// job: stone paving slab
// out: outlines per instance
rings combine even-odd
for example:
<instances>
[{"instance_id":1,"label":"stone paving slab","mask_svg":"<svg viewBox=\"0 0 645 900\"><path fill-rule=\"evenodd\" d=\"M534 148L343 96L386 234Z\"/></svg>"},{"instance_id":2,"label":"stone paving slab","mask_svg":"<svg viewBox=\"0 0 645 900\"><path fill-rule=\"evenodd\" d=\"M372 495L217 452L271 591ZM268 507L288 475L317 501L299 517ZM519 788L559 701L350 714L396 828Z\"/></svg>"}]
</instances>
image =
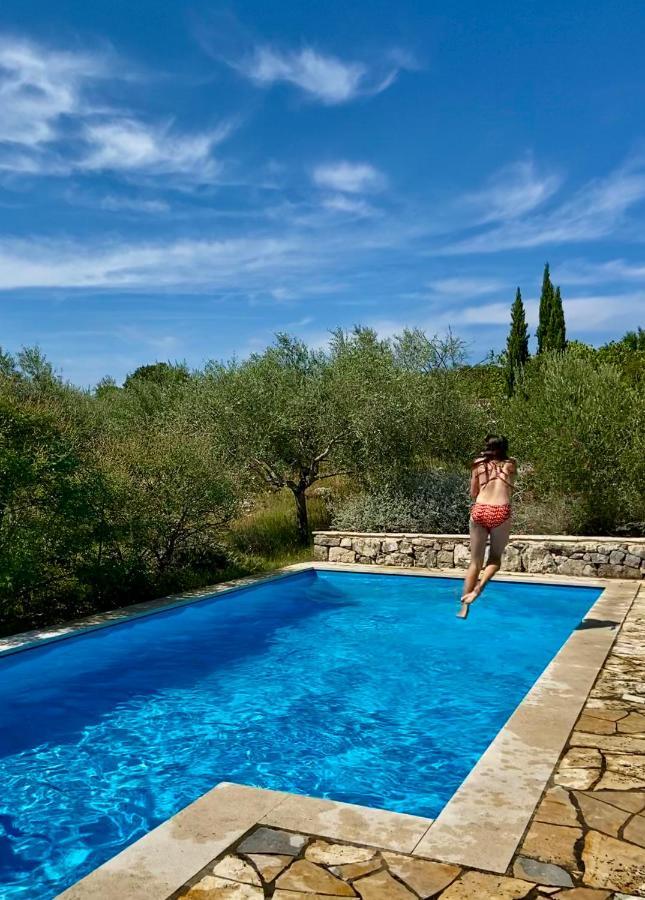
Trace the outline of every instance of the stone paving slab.
<instances>
[{"instance_id":1,"label":"stone paving slab","mask_svg":"<svg viewBox=\"0 0 645 900\"><path fill-rule=\"evenodd\" d=\"M641 588L609 657L593 688L564 753L527 832L519 853L520 858L530 860L534 871L540 873L540 863L560 867L581 889L616 892L616 896L645 897L645 752L645 713L639 692L645 684L645 653L632 654L632 647L645 648L645 591Z\"/></svg>"},{"instance_id":2,"label":"stone paving slab","mask_svg":"<svg viewBox=\"0 0 645 900\"><path fill-rule=\"evenodd\" d=\"M368 848L322 841L315 836L300 834L293 837L303 846L299 857L290 859L288 866L277 876L271 872L267 877L262 862L263 855L270 859L272 854L259 852L252 856L242 853L240 845L232 848L222 861L211 864L172 896L171 900L244 900L263 897L278 900L308 900L352 897L364 900L484 900L533 900L550 897L572 900L625 900L643 895L617 892L610 888L578 886L557 867L542 864L539 872L528 865L523 876L495 874ZM261 830L266 849L270 849L276 839L264 826ZM335 865L340 857L361 860L351 864ZM217 877L224 870L230 878ZM545 881L543 875L553 876Z\"/></svg>"},{"instance_id":3,"label":"stone paving slab","mask_svg":"<svg viewBox=\"0 0 645 900\"><path fill-rule=\"evenodd\" d=\"M433 820L417 816L397 813L324 799L287 794L283 800L269 811L261 820L264 824L289 830L309 832L336 840L369 844L393 851L412 852L431 826Z\"/></svg>"}]
</instances>

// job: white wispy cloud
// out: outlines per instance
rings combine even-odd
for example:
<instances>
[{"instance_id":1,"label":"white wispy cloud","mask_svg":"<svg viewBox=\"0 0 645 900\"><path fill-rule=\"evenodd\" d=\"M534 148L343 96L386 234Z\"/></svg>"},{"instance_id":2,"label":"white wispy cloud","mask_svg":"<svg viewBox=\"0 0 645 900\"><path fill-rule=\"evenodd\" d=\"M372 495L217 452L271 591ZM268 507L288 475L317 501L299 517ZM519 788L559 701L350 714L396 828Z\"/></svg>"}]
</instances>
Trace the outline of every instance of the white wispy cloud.
<instances>
[{"instance_id":1,"label":"white wispy cloud","mask_svg":"<svg viewBox=\"0 0 645 900\"><path fill-rule=\"evenodd\" d=\"M296 50L279 50L267 45L258 45L241 60L230 64L239 72L259 86L267 87L277 83L286 83L296 87L311 99L326 105L334 105L346 103L359 97L377 94L385 90L394 82L402 68L411 66L401 54L384 65L370 66L361 62L342 60L335 56L323 53L309 46Z\"/></svg>"},{"instance_id":2,"label":"white wispy cloud","mask_svg":"<svg viewBox=\"0 0 645 900\"><path fill-rule=\"evenodd\" d=\"M113 118L86 124L83 130L83 137L87 146L87 153L77 161L78 168L85 171L144 172L150 175L185 174L203 181L213 180L219 170L219 164L212 156L214 148L228 136L230 128L224 126L207 133L192 135L174 134L168 124L147 124L131 118Z\"/></svg>"},{"instance_id":3,"label":"white wispy cloud","mask_svg":"<svg viewBox=\"0 0 645 900\"><path fill-rule=\"evenodd\" d=\"M506 283L498 279L493 279L489 277L456 276L433 280L428 286L434 293L458 297L479 296L487 295L506 288Z\"/></svg>"},{"instance_id":4,"label":"white wispy cloud","mask_svg":"<svg viewBox=\"0 0 645 900\"><path fill-rule=\"evenodd\" d=\"M104 210L111 212L122 212L143 213L152 215L156 215L166 213L170 210L170 205L164 200L112 195L109 194L102 197L97 201L99 207Z\"/></svg>"},{"instance_id":5,"label":"white wispy cloud","mask_svg":"<svg viewBox=\"0 0 645 900\"><path fill-rule=\"evenodd\" d=\"M304 281L299 284L288 287L279 286L269 290L269 295L278 302L290 302L305 298L309 299L313 297L324 297L336 294L345 289L346 285L341 282L333 282L318 281L314 279ZM305 325L314 320L310 317L306 317ZM289 327L295 327L295 325L289 325Z\"/></svg>"},{"instance_id":6,"label":"white wispy cloud","mask_svg":"<svg viewBox=\"0 0 645 900\"><path fill-rule=\"evenodd\" d=\"M319 165L315 168L312 174L313 181L317 186L344 193L362 193L379 190L385 185L385 178L382 173L373 166L367 163L354 163L342 160Z\"/></svg>"},{"instance_id":7,"label":"white wispy cloud","mask_svg":"<svg viewBox=\"0 0 645 900\"><path fill-rule=\"evenodd\" d=\"M146 121L107 102L100 102L101 86L107 82L114 83L129 77L127 65L104 52L86 53L56 50L27 40L3 36L0 42L0 171L14 175L62 175L97 171L125 174L136 172L151 176L178 176L204 182L213 180L219 172L219 165L213 156L214 148L227 137L232 127L231 122L196 134L182 132L171 122Z\"/></svg>"},{"instance_id":8,"label":"white wispy cloud","mask_svg":"<svg viewBox=\"0 0 645 900\"><path fill-rule=\"evenodd\" d=\"M571 196L547 212L515 217L511 220L443 248L441 252L448 254L486 253L519 248L530 248L550 244L561 244L597 240L613 233L621 226L628 211L645 200L645 160L634 158L621 166L604 178L594 179L586 183Z\"/></svg>"},{"instance_id":9,"label":"white wispy cloud","mask_svg":"<svg viewBox=\"0 0 645 900\"><path fill-rule=\"evenodd\" d=\"M0 37L0 104L2 111L0 118L0 141L29 146L34 146L56 139L59 135L58 128L62 116L78 115L84 107L83 91L86 83L106 76L104 60L96 56L50 50L26 40Z\"/></svg>"},{"instance_id":10,"label":"white wispy cloud","mask_svg":"<svg viewBox=\"0 0 645 900\"><path fill-rule=\"evenodd\" d=\"M267 273L278 275L300 270L307 260L302 243L294 238L249 237L218 240L181 240L134 244L125 241L109 246L54 240L12 240L0 242L0 290L28 288L94 288L151 289L178 286L197 290L227 287L235 280L247 289L263 287Z\"/></svg>"},{"instance_id":11,"label":"white wispy cloud","mask_svg":"<svg viewBox=\"0 0 645 900\"><path fill-rule=\"evenodd\" d=\"M568 331L572 332L585 333L632 326L645 304L645 290L626 293L587 295L563 300L563 305ZM510 318L510 303L501 303L496 302L478 304L461 308L457 311L447 311L443 314L442 323L456 322L465 326L508 326ZM527 321L531 327L537 327L539 315L539 299L530 298L524 301Z\"/></svg>"},{"instance_id":12,"label":"white wispy cloud","mask_svg":"<svg viewBox=\"0 0 645 900\"><path fill-rule=\"evenodd\" d=\"M363 199L345 194L333 194L322 199L322 206L326 209L359 217L370 217L378 214L378 210Z\"/></svg>"},{"instance_id":13,"label":"white wispy cloud","mask_svg":"<svg viewBox=\"0 0 645 900\"><path fill-rule=\"evenodd\" d=\"M466 195L460 203L474 215L474 221L470 223L479 225L501 221L514 220L532 211L547 201L560 188L561 178L557 173L539 172L533 160L527 159L504 166L490 177L482 189Z\"/></svg>"},{"instance_id":14,"label":"white wispy cloud","mask_svg":"<svg viewBox=\"0 0 645 900\"><path fill-rule=\"evenodd\" d=\"M34 235L27 238L0 238L0 290L79 288L90 290L155 291L177 288L189 293L218 291L223 295L262 301L269 297L287 300L304 296L310 287L317 295L346 292L346 273L356 274L363 269L371 278L387 252L409 243L409 234L379 216L360 223L350 217L339 220L322 211L303 227L282 215L279 222L270 221L245 234L231 233L224 236L196 235L180 239L171 237L145 241L126 235L109 240L99 237L71 240L45 238Z\"/></svg>"},{"instance_id":15,"label":"white wispy cloud","mask_svg":"<svg viewBox=\"0 0 645 900\"><path fill-rule=\"evenodd\" d=\"M122 325L113 332L114 337L126 342L135 343L141 346L149 347L158 352L166 354L177 351L181 345L181 341L177 335L173 334L151 334L148 328L131 325Z\"/></svg>"},{"instance_id":16,"label":"white wispy cloud","mask_svg":"<svg viewBox=\"0 0 645 900\"><path fill-rule=\"evenodd\" d=\"M558 280L563 284L577 285L598 284L621 281L640 281L645 282L645 265L631 263L623 259L616 259L597 263L579 259L565 262L558 266Z\"/></svg>"},{"instance_id":17,"label":"white wispy cloud","mask_svg":"<svg viewBox=\"0 0 645 900\"><path fill-rule=\"evenodd\" d=\"M502 325L507 326L510 319L510 303L494 302L477 304L459 309L458 314L459 322L465 325L485 325L494 326ZM532 325L537 323L537 312L538 306L535 300L524 300L527 322Z\"/></svg>"},{"instance_id":18,"label":"white wispy cloud","mask_svg":"<svg viewBox=\"0 0 645 900\"><path fill-rule=\"evenodd\" d=\"M374 328L380 338L389 338L400 333L407 327L419 327L429 334L444 333L449 329L455 329L460 336L471 342L471 347L475 360L482 357L482 334L486 335L485 340L491 340L496 333L506 335L510 319L510 303L493 302L443 308L429 317L414 315L395 318L367 318L363 323ZM565 317L569 336L583 336L595 341L608 334L619 334L633 327L645 302L645 291L639 292L582 296L564 301ZM533 334L538 323L539 303L538 298L525 299L526 318Z\"/></svg>"},{"instance_id":19,"label":"white wispy cloud","mask_svg":"<svg viewBox=\"0 0 645 900\"><path fill-rule=\"evenodd\" d=\"M608 293L580 296L564 301L564 309L569 332L586 332L633 328L635 324L642 322L645 308L645 289L626 293Z\"/></svg>"}]
</instances>

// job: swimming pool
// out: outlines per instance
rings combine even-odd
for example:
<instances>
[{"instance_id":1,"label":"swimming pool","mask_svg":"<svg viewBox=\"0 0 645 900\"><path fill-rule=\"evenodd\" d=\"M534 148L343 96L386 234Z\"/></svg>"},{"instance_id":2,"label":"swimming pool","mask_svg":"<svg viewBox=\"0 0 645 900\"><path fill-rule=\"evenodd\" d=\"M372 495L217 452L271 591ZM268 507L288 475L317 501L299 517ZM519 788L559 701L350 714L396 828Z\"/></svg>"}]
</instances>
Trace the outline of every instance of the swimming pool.
<instances>
[{"instance_id":1,"label":"swimming pool","mask_svg":"<svg viewBox=\"0 0 645 900\"><path fill-rule=\"evenodd\" d=\"M462 581L455 579L310 570L0 658L0 881L4 898L50 898L223 779L433 817L449 799L533 683L599 595L598 589L494 581L465 622L454 617Z\"/></svg>"}]
</instances>

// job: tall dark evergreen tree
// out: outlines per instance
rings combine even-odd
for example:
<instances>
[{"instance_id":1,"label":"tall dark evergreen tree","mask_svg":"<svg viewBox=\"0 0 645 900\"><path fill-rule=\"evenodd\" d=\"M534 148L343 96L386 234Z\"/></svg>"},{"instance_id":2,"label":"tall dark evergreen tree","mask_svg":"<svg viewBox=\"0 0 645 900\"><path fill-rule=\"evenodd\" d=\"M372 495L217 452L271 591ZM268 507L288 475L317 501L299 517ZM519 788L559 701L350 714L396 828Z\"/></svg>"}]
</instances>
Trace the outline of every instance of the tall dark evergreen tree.
<instances>
[{"instance_id":1,"label":"tall dark evergreen tree","mask_svg":"<svg viewBox=\"0 0 645 900\"><path fill-rule=\"evenodd\" d=\"M543 278L539 310L539 319L537 331L538 353L541 353L549 349L550 327L553 307L554 291L550 276L549 265L547 261L544 268Z\"/></svg>"},{"instance_id":2,"label":"tall dark evergreen tree","mask_svg":"<svg viewBox=\"0 0 645 900\"><path fill-rule=\"evenodd\" d=\"M545 263L539 311L539 320L537 332L538 348L538 353L549 351L563 351L566 347L566 328L562 301L559 286L554 288L550 275L549 264Z\"/></svg>"},{"instance_id":3,"label":"tall dark evergreen tree","mask_svg":"<svg viewBox=\"0 0 645 900\"><path fill-rule=\"evenodd\" d=\"M552 308L550 321L548 349L552 350L563 351L566 347L566 328L562 301L560 291L559 285L555 291L552 302Z\"/></svg>"},{"instance_id":4,"label":"tall dark evergreen tree","mask_svg":"<svg viewBox=\"0 0 645 900\"><path fill-rule=\"evenodd\" d=\"M645 329L639 326L637 331L628 331L618 343L624 345L625 348L632 351L645 351Z\"/></svg>"},{"instance_id":5,"label":"tall dark evergreen tree","mask_svg":"<svg viewBox=\"0 0 645 900\"><path fill-rule=\"evenodd\" d=\"M506 359L506 381L508 397L514 393L517 380L521 373L529 357L529 338L524 307L520 290L518 286L515 299L511 309L511 322L509 334L507 338Z\"/></svg>"}]
</instances>

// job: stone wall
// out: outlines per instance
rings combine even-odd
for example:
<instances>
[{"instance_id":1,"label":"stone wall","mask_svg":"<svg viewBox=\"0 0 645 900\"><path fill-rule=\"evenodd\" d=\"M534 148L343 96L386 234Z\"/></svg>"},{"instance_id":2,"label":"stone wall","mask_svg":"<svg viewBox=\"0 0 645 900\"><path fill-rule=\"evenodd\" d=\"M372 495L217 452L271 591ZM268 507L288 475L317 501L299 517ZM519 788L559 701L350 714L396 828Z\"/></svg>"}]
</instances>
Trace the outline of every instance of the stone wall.
<instances>
[{"instance_id":1,"label":"stone wall","mask_svg":"<svg viewBox=\"0 0 645 900\"><path fill-rule=\"evenodd\" d=\"M505 552L502 565L502 571L636 579L645 578L645 538L624 539L560 536L521 536L513 536ZM349 532L320 531L314 533L314 559L318 561L445 569L465 569L469 562L469 538L463 535L409 534L376 534Z\"/></svg>"}]
</instances>

